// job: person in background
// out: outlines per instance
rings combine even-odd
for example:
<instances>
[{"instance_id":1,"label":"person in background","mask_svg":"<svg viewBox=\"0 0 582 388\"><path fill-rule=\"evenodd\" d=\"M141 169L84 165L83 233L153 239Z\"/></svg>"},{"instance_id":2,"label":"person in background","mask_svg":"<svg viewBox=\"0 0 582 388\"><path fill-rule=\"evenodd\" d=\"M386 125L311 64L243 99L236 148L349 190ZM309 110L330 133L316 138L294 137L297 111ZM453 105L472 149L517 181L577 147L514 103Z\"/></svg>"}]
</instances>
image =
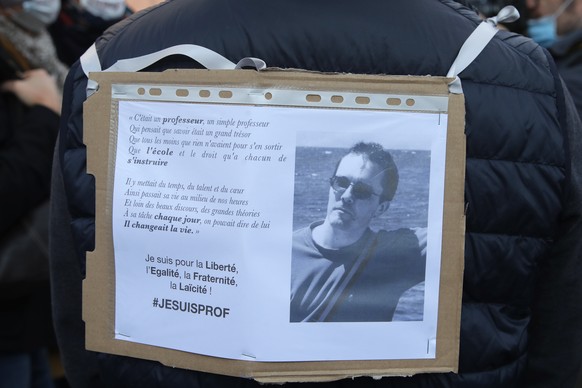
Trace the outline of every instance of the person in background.
<instances>
[{"instance_id":1,"label":"person in background","mask_svg":"<svg viewBox=\"0 0 582 388\"><path fill-rule=\"evenodd\" d=\"M61 0L61 10L56 21L49 26L49 31L55 43L58 56L62 62L69 66L73 64L93 43L107 28L123 19L131 13L124 0Z\"/></svg>"},{"instance_id":2,"label":"person in background","mask_svg":"<svg viewBox=\"0 0 582 388\"><path fill-rule=\"evenodd\" d=\"M582 116L582 0L526 0L522 9L522 13L527 21L526 34L542 46L548 49L554 59L559 72L574 100L578 113Z\"/></svg>"},{"instance_id":3,"label":"person in background","mask_svg":"<svg viewBox=\"0 0 582 388\"><path fill-rule=\"evenodd\" d=\"M21 79L5 81L1 84L0 109L0 240L4 238L17 223L37 206L48 199L52 156L57 133L61 103L61 95L54 78L43 69L24 72ZM49 367L47 350L55 344L51 318L50 290L47 260L45 276L37 276L13 282L6 279L0 282L0 388L39 388L52 387L52 379ZM28 267L27 257L22 257L22 267ZM41 268L33 268L36 275Z\"/></svg>"},{"instance_id":4,"label":"person in background","mask_svg":"<svg viewBox=\"0 0 582 388\"><path fill-rule=\"evenodd\" d=\"M0 253L20 235L15 233L22 221L37 209L44 209L39 218L41 227L38 231L39 251L48 252L48 204L52 159L60 117L63 84L67 69L57 58L46 25L55 19L60 6L57 0L0 0ZM34 255L33 249L12 250L12 260L0 254L0 388L44 388L54 386L48 359L48 349L54 349L56 343L52 322L48 256ZM38 256L45 260L32 259Z\"/></svg>"}]
</instances>

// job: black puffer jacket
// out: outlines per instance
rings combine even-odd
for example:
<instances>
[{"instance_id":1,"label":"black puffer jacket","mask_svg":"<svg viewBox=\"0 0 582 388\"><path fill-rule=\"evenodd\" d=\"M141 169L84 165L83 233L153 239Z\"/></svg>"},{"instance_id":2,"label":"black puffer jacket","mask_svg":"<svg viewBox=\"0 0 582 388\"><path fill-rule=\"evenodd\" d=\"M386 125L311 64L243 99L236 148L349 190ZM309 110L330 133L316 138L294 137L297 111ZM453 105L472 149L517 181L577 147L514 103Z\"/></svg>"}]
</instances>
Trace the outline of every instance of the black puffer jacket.
<instances>
[{"instance_id":1,"label":"black puffer jacket","mask_svg":"<svg viewBox=\"0 0 582 388\"><path fill-rule=\"evenodd\" d=\"M325 384L331 386L432 387L565 387L572 384L580 361L582 316L579 300L582 295L580 144L581 126L566 97L548 53L524 37L500 31L475 61L461 75L466 101L467 165L466 176L467 228L459 374L428 374L409 378L357 379ZM303 0L284 2L230 0L175 0L136 15L110 29L96 44L103 69L121 59L139 56L171 46L186 43L207 47L235 62L248 55L264 59L269 66L335 72L383 74L445 75L466 38L481 22L473 12L450 0L330 1ZM67 83L54 190L53 263L56 324L69 378L74 387L101 376L107 386L172 387L256 386L255 382L162 367L159 363L101 354L97 365L93 353L82 352L82 327L80 319L80 283L84 269L84 251L94 248L94 179L85 173L85 149L82 143L82 104L85 99L86 78L78 64L71 68ZM154 65L147 70L160 70L170 67L197 67L191 60L176 55Z\"/></svg>"}]
</instances>

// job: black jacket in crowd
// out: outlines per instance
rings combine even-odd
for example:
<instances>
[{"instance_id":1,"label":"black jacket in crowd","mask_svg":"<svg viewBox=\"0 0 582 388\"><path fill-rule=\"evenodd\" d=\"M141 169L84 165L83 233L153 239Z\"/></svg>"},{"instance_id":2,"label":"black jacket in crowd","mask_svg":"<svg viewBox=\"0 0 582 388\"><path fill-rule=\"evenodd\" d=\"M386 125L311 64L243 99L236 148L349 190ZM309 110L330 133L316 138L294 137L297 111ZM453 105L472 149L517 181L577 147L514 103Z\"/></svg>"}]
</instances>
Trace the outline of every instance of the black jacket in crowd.
<instances>
[{"instance_id":1,"label":"black jacket in crowd","mask_svg":"<svg viewBox=\"0 0 582 388\"><path fill-rule=\"evenodd\" d=\"M548 53L526 37L500 30L472 64L460 73L465 97L467 149L465 194L466 210L465 268L461 324L459 373L431 374L382 379L360 378L299 386L344 387L572 387L582 357L582 215L581 146L582 126ZM104 33L96 46L104 70L120 59L136 57L179 44L194 44L209 48L235 62L247 56L262 58L269 66L330 72L445 76L463 43L481 21L475 13L450 0L349 0L327 1L302 0L279 2L260 0L173 0L132 16ZM83 130L82 113L87 79L78 63L71 68L66 86L58 154L55 163L53 190L52 259L55 324L71 386L144 387L259 387L254 381L165 367L156 362L84 351L81 312L81 282L84 276L85 252L94 248L95 187L93 178L85 173L86 153L82 140ZM177 67L200 67L188 58L175 55L146 69L154 71Z\"/></svg>"},{"instance_id":2,"label":"black jacket in crowd","mask_svg":"<svg viewBox=\"0 0 582 388\"><path fill-rule=\"evenodd\" d=\"M26 216L37 206L49 198L51 168L54 147L58 129L59 116L49 109L41 106L27 107L11 93L0 93L0 238L5 237L20 219ZM54 337L51 320L50 290L48 272L46 269L46 278L42 281L39 275L30 280L0 282L0 352L26 351L54 344ZM22 257L23 266L27 258Z\"/></svg>"},{"instance_id":3,"label":"black jacket in crowd","mask_svg":"<svg viewBox=\"0 0 582 388\"><path fill-rule=\"evenodd\" d=\"M563 37L548 49L555 60L558 70L574 100L579 115L582 117L582 29L579 29Z\"/></svg>"}]
</instances>

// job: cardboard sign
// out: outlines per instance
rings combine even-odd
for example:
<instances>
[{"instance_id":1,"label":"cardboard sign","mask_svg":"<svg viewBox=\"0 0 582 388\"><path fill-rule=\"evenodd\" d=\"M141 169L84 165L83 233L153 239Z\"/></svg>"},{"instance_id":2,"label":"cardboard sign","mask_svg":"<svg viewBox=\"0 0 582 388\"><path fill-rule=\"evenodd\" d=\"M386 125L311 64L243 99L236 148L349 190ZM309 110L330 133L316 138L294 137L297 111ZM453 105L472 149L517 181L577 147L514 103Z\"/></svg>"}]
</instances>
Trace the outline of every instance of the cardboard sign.
<instances>
[{"instance_id":1,"label":"cardboard sign","mask_svg":"<svg viewBox=\"0 0 582 388\"><path fill-rule=\"evenodd\" d=\"M463 260L464 228L463 200L465 153L463 96L448 94L448 79L437 77L401 77L327 74L269 69L264 71L233 71L183 70L160 73L91 73L100 89L85 102L84 118L89 172L96 180L96 250L88 253L83 305L88 349L160 361L169 366L251 378L266 382L331 380L351 376L381 376L457 371Z\"/></svg>"}]
</instances>

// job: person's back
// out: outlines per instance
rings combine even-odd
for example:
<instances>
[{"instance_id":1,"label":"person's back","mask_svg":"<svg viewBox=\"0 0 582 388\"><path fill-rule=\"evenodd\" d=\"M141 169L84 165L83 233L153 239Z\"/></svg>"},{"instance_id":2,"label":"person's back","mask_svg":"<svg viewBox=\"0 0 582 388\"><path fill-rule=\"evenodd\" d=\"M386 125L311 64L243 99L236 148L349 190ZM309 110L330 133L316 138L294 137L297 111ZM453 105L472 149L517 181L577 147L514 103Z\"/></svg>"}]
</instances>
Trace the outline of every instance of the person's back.
<instances>
[{"instance_id":1,"label":"person's back","mask_svg":"<svg viewBox=\"0 0 582 388\"><path fill-rule=\"evenodd\" d=\"M580 123L572 117L550 58L529 39L501 31L461 75L466 102L467 162L465 194L467 205L467 227L459 373L417 375L409 378L359 379L328 383L332 386L441 387L565 387L572 384L580 361L582 316L578 302L581 296ZM328 72L445 76L464 41L481 21L476 14L449 0L373 1L297 2L173 0L133 17L106 33L96 45L103 69L120 59L136 57L186 42L212 49L234 62L249 56L261 58L271 67L295 68ZM56 174L58 185L54 188L55 210L53 266L55 278L79 291L84 265L84 251L94 248L94 183L82 169L85 162L80 114L85 96L86 77L78 63L70 72ZM92 364L107 386L183 386L259 386L256 382L164 367L154 362L101 354L99 366ZM91 360L91 353L82 353L82 326L78 294L70 295L69 287L66 292L55 292L57 328L65 358L78 352ZM199 67L186 57L175 56L147 68L154 71L175 67ZM70 376L81 371L72 359L64 359ZM78 386L91 372L83 376L77 374L73 380ZM566 129L575 128L579 133L569 138ZM62 223L72 215L72 224ZM68 319L77 319L72 327ZM76 338L65 337L75 332Z\"/></svg>"},{"instance_id":2,"label":"person's back","mask_svg":"<svg viewBox=\"0 0 582 388\"><path fill-rule=\"evenodd\" d=\"M35 387L49 387L51 383L47 351L54 348L55 342L52 324L48 261L47 255L48 235L48 199L50 183L50 168L59 121L60 95L55 82L43 69L25 73L25 80L9 81L0 84L0 316L0 387L7 388L24 386L25 382L37 381ZM23 236L23 225L34 225L33 230L26 230L27 234L35 233L35 240Z\"/></svg>"}]
</instances>

